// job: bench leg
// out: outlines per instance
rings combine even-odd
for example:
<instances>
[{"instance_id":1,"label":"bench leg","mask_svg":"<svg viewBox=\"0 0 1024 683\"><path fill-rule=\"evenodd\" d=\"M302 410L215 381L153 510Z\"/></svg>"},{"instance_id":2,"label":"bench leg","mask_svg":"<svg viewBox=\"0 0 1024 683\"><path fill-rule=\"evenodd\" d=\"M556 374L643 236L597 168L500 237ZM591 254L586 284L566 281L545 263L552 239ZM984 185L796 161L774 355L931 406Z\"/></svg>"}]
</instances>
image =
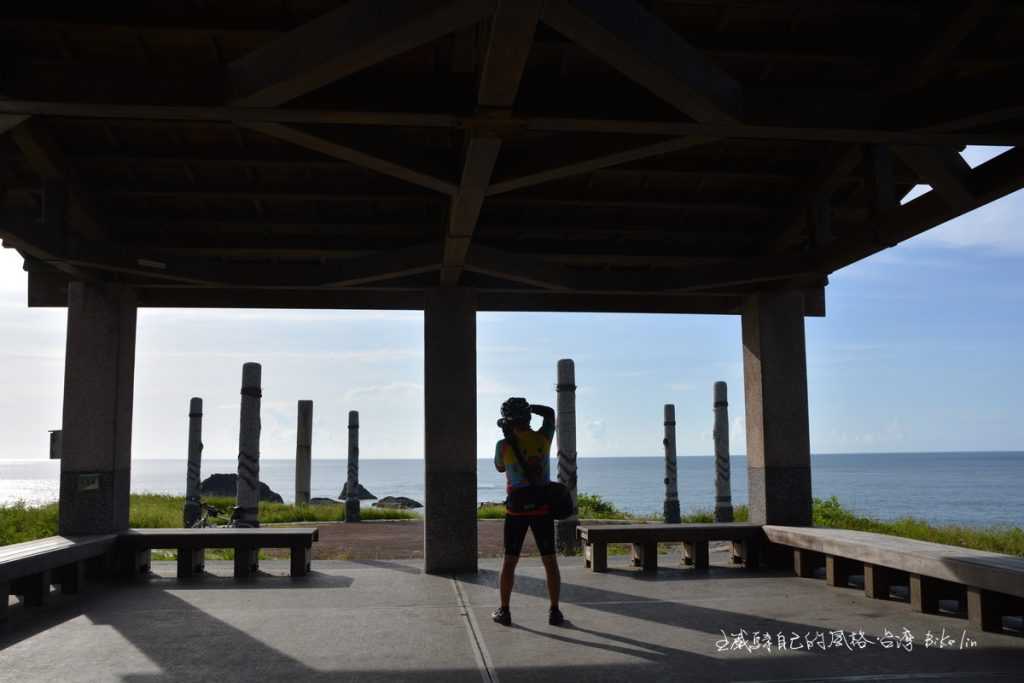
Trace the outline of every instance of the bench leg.
<instances>
[{"instance_id":1,"label":"bench leg","mask_svg":"<svg viewBox=\"0 0 1024 683\"><path fill-rule=\"evenodd\" d=\"M607 543L596 542L588 546L590 553L590 567L592 571L596 573L607 572Z\"/></svg>"},{"instance_id":2,"label":"bench leg","mask_svg":"<svg viewBox=\"0 0 1024 683\"><path fill-rule=\"evenodd\" d=\"M745 543L742 541L731 541L731 562L734 564L745 564Z\"/></svg>"},{"instance_id":3,"label":"bench leg","mask_svg":"<svg viewBox=\"0 0 1024 683\"><path fill-rule=\"evenodd\" d=\"M827 555L825 559L826 569L826 582L829 586L838 587L848 587L850 575L853 573L854 563L849 559L837 556Z\"/></svg>"},{"instance_id":4,"label":"bench leg","mask_svg":"<svg viewBox=\"0 0 1024 683\"><path fill-rule=\"evenodd\" d=\"M142 575L146 575L150 572L151 562L151 553L150 549L139 549L127 548L122 551L119 558L119 573L124 576L131 577L136 577Z\"/></svg>"},{"instance_id":5,"label":"bench leg","mask_svg":"<svg viewBox=\"0 0 1024 683\"><path fill-rule=\"evenodd\" d=\"M1003 610L999 594L989 591L969 586L967 586L967 612L970 623L983 631L998 632L1002 631L1002 624Z\"/></svg>"},{"instance_id":6,"label":"bench leg","mask_svg":"<svg viewBox=\"0 0 1024 683\"><path fill-rule=\"evenodd\" d=\"M888 568L864 563L864 590L867 597L875 599L888 599L890 595L892 583L892 573Z\"/></svg>"},{"instance_id":7,"label":"bench leg","mask_svg":"<svg viewBox=\"0 0 1024 683\"><path fill-rule=\"evenodd\" d=\"M634 567L641 567L643 563L644 551L643 545L639 543L633 543L631 547L632 548L631 555L631 562Z\"/></svg>"},{"instance_id":8,"label":"bench leg","mask_svg":"<svg viewBox=\"0 0 1024 683\"><path fill-rule=\"evenodd\" d=\"M50 571L38 573L18 578L12 583L11 592L21 596L23 604L27 607L41 606L45 604L49 596L51 581Z\"/></svg>"},{"instance_id":9,"label":"bench leg","mask_svg":"<svg viewBox=\"0 0 1024 683\"><path fill-rule=\"evenodd\" d=\"M58 568L54 574L53 578L53 582L60 585L62 594L77 594L79 591L84 578L85 572L84 563L80 562L75 562Z\"/></svg>"},{"instance_id":10,"label":"bench leg","mask_svg":"<svg viewBox=\"0 0 1024 683\"><path fill-rule=\"evenodd\" d=\"M933 578L912 573L909 577L910 595L910 603L912 608L916 611L928 613L934 613L938 611L939 607L939 591L938 582Z\"/></svg>"},{"instance_id":11,"label":"bench leg","mask_svg":"<svg viewBox=\"0 0 1024 683\"><path fill-rule=\"evenodd\" d=\"M804 578L813 578L815 569L821 564L819 555L815 552L803 549L793 549L793 568L796 576Z\"/></svg>"},{"instance_id":12,"label":"bench leg","mask_svg":"<svg viewBox=\"0 0 1024 683\"><path fill-rule=\"evenodd\" d=\"M592 546L587 542L583 547L584 569L590 569L592 565Z\"/></svg>"},{"instance_id":13,"label":"bench leg","mask_svg":"<svg viewBox=\"0 0 1024 683\"><path fill-rule=\"evenodd\" d=\"M259 549L246 547L241 548L237 547L234 550L234 578L247 578L258 571L258 557Z\"/></svg>"},{"instance_id":14,"label":"bench leg","mask_svg":"<svg viewBox=\"0 0 1024 683\"><path fill-rule=\"evenodd\" d=\"M757 539L746 539L741 542L743 557L743 565L746 570L757 570L760 566L761 561L762 543Z\"/></svg>"},{"instance_id":15,"label":"bench leg","mask_svg":"<svg viewBox=\"0 0 1024 683\"><path fill-rule=\"evenodd\" d=\"M682 556L681 560L683 565L693 565L693 558L694 554L693 543L688 541L683 541L682 546Z\"/></svg>"},{"instance_id":16,"label":"bench leg","mask_svg":"<svg viewBox=\"0 0 1024 683\"><path fill-rule=\"evenodd\" d=\"M311 546L293 546L290 553L291 567L291 576L296 577L307 575L311 567Z\"/></svg>"},{"instance_id":17,"label":"bench leg","mask_svg":"<svg viewBox=\"0 0 1024 683\"><path fill-rule=\"evenodd\" d=\"M205 549L201 548L177 548L177 577L181 579L203 574L205 570Z\"/></svg>"},{"instance_id":18,"label":"bench leg","mask_svg":"<svg viewBox=\"0 0 1024 683\"><path fill-rule=\"evenodd\" d=\"M658 555L657 546L657 542L648 542L640 545L640 564L643 572L652 573L657 571ZM636 548L638 544L634 544L634 553Z\"/></svg>"},{"instance_id":19,"label":"bench leg","mask_svg":"<svg viewBox=\"0 0 1024 683\"><path fill-rule=\"evenodd\" d=\"M705 571L709 569L709 541L695 541L692 545L692 551L693 565L695 570Z\"/></svg>"}]
</instances>

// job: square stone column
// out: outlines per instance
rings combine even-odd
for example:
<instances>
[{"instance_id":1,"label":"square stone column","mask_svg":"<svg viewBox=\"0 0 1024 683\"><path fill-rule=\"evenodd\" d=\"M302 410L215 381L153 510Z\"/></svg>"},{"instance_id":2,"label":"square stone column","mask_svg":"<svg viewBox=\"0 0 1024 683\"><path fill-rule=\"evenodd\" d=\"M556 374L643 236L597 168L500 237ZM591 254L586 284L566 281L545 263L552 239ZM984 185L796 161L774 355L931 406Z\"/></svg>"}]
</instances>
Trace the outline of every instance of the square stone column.
<instances>
[{"instance_id":1,"label":"square stone column","mask_svg":"<svg viewBox=\"0 0 1024 683\"><path fill-rule=\"evenodd\" d=\"M425 506L424 545L425 571L430 573L477 572L477 518L476 375L476 296L474 291L460 288L440 288L426 293L424 322L425 352Z\"/></svg>"},{"instance_id":2,"label":"square stone column","mask_svg":"<svg viewBox=\"0 0 1024 683\"><path fill-rule=\"evenodd\" d=\"M137 299L131 289L120 284L71 282L68 288L67 334L63 407L63 453L61 461L59 528L62 535L110 533L128 528Z\"/></svg>"},{"instance_id":3,"label":"square stone column","mask_svg":"<svg viewBox=\"0 0 1024 683\"><path fill-rule=\"evenodd\" d=\"M742 328L750 521L763 524L810 525L812 507L809 432L803 298L799 292L784 291L758 294L751 297L742 313Z\"/></svg>"}]
</instances>

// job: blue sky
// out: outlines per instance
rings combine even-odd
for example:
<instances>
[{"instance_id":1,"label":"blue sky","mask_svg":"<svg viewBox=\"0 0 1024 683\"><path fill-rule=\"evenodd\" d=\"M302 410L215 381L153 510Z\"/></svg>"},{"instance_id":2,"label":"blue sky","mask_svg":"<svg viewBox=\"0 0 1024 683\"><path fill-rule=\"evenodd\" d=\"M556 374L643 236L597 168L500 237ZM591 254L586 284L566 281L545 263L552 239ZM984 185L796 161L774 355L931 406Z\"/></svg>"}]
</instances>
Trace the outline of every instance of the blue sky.
<instances>
[{"instance_id":1,"label":"blue sky","mask_svg":"<svg viewBox=\"0 0 1024 683\"><path fill-rule=\"evenodd\" d=\"M1024 449L1019 388L1024 385L1024 366L1019 355L1024 344L1024 192L1019 192L834 274L826 291L829 316L806 320L812 448L815 453ZM201 396L205 400L204 457L229 458L237 455L238 395L242 362L262 362L264 382L262 456L270 458L294 457L296 400L314 399L314 458L345 457L347 410L361 411L361 455L365 458L421 457L423 438L422 314L418 312L198 310L141 310L138 329L133 449L135 458L185 458L188 397ZM712 385L717 379L729 382L733 453L745 451L740 326L736 316L698 316L486 313L478 316L478 456L492 454L498 405L510 394L553 405L557 359L572 357L577 363L578 449L581 456L660 456L663 404L676 404L680 455L702 455L711 453ZM63 310L27 309L21 260L13 249L0 252L0 458L47 458L47 430L60 426L66 314ZM973 166L1003 150L969 147L964 155Z\"/></svg>"}]
</instances>

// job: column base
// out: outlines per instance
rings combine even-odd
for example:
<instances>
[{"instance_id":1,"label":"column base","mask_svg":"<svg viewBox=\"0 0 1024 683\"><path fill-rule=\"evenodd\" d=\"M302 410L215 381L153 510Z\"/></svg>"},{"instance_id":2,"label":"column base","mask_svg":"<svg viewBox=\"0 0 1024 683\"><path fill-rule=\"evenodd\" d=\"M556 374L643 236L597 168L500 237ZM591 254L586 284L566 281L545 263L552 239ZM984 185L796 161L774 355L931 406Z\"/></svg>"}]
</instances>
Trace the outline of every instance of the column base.
<instances>
[{"instance_id":1,"label":"column base","mask_svg":"<svg viewBox=\"0 0 1024 683\"><path fill-rule=\"evenodd\" d=\"M425 572L430 573L476 573L478 569L478 548L476 508L476 471L461 472L440 471L425 473L424 548Z\"/></svg>"}]
</instances>

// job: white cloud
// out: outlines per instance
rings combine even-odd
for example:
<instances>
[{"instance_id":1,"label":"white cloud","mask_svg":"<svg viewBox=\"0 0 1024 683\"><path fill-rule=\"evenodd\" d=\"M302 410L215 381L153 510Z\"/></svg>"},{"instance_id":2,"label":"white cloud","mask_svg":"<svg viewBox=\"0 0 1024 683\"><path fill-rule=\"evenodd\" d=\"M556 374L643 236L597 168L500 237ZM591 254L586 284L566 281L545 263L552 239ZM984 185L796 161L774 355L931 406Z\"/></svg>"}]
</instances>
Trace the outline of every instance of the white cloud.
<instances>
[{"instance_id":1,"label":"white cloud","mask_svg":"<svg viewBox=\"0 0 1024 683\"><path fill-rule=\"evenodd\" d=\"M424 388L422 384L413 382L390 382L385 384L369 385L356 387L347 391L344 396L346 401L350 401L360 397L385 396L390 399L412 395L422 396Z\"/></svg>"}]
</instances>

